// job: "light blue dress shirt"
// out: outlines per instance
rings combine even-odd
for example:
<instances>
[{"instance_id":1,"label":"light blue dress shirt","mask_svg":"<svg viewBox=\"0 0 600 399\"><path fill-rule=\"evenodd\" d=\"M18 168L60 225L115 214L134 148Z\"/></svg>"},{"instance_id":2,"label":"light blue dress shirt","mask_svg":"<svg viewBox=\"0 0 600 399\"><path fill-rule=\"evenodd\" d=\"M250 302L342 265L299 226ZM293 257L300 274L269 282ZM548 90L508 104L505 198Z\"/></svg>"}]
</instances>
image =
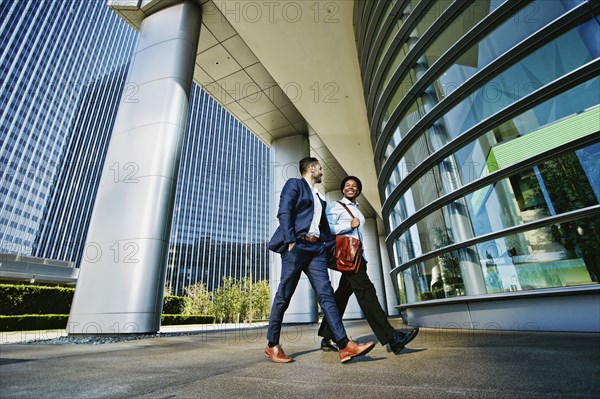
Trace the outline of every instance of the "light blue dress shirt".
<instances>
[{"instance_id":1,"label":"light blue dress shirt","mask_svg":"<svg viewBox=\"0 0 600 399\"><path fill-rule=\"evenodd\" d=\"M359 219L360 223L358 228L351 228L352 217L344 207L337 201L328 204L326 212L328 221L332 234L350 236L359 239L363 244L363 257L366 261L364 250L363 233L363 228L365 221L365 217L359 209L358 203L353 203L345 197L340 201L346 204L354 216Z\"/></svg>"}]
</instances>

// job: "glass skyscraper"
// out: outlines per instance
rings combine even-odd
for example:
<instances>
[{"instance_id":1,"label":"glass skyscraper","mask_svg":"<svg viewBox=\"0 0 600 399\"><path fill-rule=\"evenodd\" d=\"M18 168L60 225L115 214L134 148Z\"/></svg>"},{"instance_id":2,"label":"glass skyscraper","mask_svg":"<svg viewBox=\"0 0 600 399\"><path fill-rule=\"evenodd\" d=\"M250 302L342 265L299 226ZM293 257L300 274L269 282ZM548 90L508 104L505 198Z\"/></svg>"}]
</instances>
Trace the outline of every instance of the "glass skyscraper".
<instances>
[{"instance_id":1,"label":"glass skyscraper","mask_svg":"<svg viewBox=\"0 0 600 399\"><path fill-rule=\"evenodd\" d=\"M209 290L220 285L222 276L230 276L238 279L245 276L258 280L268 280L268 253L266 247L268 236L269 188L271 183L270 168L270 149L197 86L192 91L190 110L180 166L167 274L167 285L176 293L182 293L184 287L199 281L204 282Z\"/></svg>"},{"instance_id":2,"label":"glass skyscraper","mask_svg":"<svg viewBox=\"0 0 600 399\"><path fill-rule=\"evenodd\" d=\"M41 4L31 1L1 1L0 5L1 21L0 32L1 56L0 82L0 251L52 257L56 259L75 260L82 247L98 177L123 87L127 66L135 40L135 33L97 2L65 3L48 1ZM87 24L74 24L67 22L75 13L91 23ZM59 199L63 192L69 199L66 204Z\"/></svg>"},{"instance_id":3,"label":"glass skyscraper","mask_svg":"<svg viewBox=\"0 0 600 399\"><path fill-rule=\"evenodd\" d=\"M85 240L99 180L119 102L128 100L134 87L125 82L129 60L135 47L137 33L107 7L105 0L77 2L0 1L0 252L71 261L78 264L83 256ZM266 146L202 90L194 86L190 98L190 107L179 174L171 239L167 283L176 293L182 293L184 286L200 281L212 288L219 285L222 276L252 276L255 280L268 279L267 226L270 151ZM136 165L123 165L121 169L126 171ZM75 17L84 23L73 23Z\"/></svg>"},{"instance_id":4,"label":"glass skyscraper","mask_svg":"<svg viewBox=\"0 0 600 399\"><path fill-rule=\"evenodd\" d=\"M600 151L600 28L597 3L582 0L494 1L356 1L355 27L385 220L389 233L386 241L393 263L392 275L398 285L401 304L423 309L427 301L455 299L462 297L480 298L501 293L542 292L549 288L567 290L600 283Z\"/></svg>"}]
</instances>

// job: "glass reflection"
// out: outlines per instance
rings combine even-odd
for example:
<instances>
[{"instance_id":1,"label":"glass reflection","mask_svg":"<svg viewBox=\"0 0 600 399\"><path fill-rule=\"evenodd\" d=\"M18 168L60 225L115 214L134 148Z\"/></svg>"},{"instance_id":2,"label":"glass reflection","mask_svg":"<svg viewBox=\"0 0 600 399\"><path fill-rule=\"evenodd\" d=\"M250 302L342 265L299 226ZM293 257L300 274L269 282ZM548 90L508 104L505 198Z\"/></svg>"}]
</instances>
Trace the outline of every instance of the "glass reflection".
<instances>
[{"instance_id":1,"label":"glass reflection","mask_svg":"<svg viewBox=\"0 0 600 399\"><path fill-rule=\"evenodd\" d=\"M508 69L479 89L448 112L443 117L444 133L432 129L428 131L434 151L438 150L454 138L463 133L478 123L536 90L600 56L600 41L594 40L595 43L588 43L589 38L580 33L589 29L595 29L597 37L600 36L600 28L595 20L590 20L581 26L571 30L533 53L518 63ZM552 65L548 65L548 59L556 60Z\"/></svg>"},{"instance_id":2,"label":"glass reflection","mask_svg":"<svg viewBox=\"0 0 600 399\"><path fill-rule=\"evenodd\" d=\"M388 103L379 130L380 131L385 127L393 112L400 102L421 76L455 43L467 32L504 2L502 1L491 3L487 0L479 1L475 1L460 14L442 33L438 34L437 38L423 51L423 55L418 59L416 63L407 73L400 84L396 86L394 94L391 96L392 100ZM406 51L398 56L397 64L392 66L388 71L384 84L384 89L404 56L408 47L412 48L409 44L404 50ZM379 98L383 95L380 93ZM421 105L419 109L423 109Z\"/></svg>"},{"instance_id":3,"label":"glass reflection","mask_svg":"<svg viewBox=\"0 0 600 399\"><path fill-rule=\"evenodd\" d=\"M406 192L403 196L418 196L412 200L416 205L415 212L431 202L421 198L420 191L434 184L438 196L443 196L460 187L520 160L509 153L506 162L496 154L508 153L519 147L516 139L532 134L540 136L528 142L528 147L519 149L523 159L539 149L547 141L556 139L551 137L553 131L566 138L568 133L584 135L593 132L593 120L598 118L600 110L597 97L592 94L600 92L600 78L595 78L531 109L489 131L485 135L463 147L430 170L412 185L412 190ZM416 159L426 159L426 141L422 136L400 161L386 187L386 192L389 196L403 178L417 166ZM585 149L579 159L586 164L584 170L590 181L598 182L593 171L593 158L584 154L591 150ZM588 120L592 130L584 131L579 125L583 117ZM598 190L598 183L593 183L592 190ZM401 223L404 219L394 219ZM392 224L392 228L396 228L398 224Z\"/></svg>"},{"instance_id":4,"label":"glass reflection","mask_svg":"<svg viewBox=\"0 0 600 399\"><path fill-rule=\"evenodd\" d=\"M398 49L393 61L386 69L385 75L383 82L378 91L378 97L377 102L379 102L385 88L398 68L401 67L401 64L410 50L412 50L422 36L442 13L454 2L450 0L437 0L431 8L426 13L409 35L405 43Z\"/></svg>"},{"instance_id":5,"label":"glass reflection","mask_svg":"<svg viewBox=\"0 0 600 399\"><path fill-rule=\"evenodd\" d=\"M600 178L598 173L600 154L600 141L589 146L545 162L470 193L432 212L416 222L419 240L418 245L426 252L438 248L439 239L431 234L438 229L453 229L458 235L459 241L502 230L509 227L520 225L547 217L600 204ZM434 201L436 189L433 183L414 187L398 202L390 215L391 226L395 228L425 202ZM436 177L428 173L424 178L434 179ZM405 242L408 238L402 235L400 240ZM405 255L404 261L411 259Z\"/></svg>"},{"instance_id":6,"label":"glass reflection","mask_svg":"<svg viewBox=\"0 0 600 399\"><path fill-rule=\"evenodd\" d=\"M512 47L583 1L568 1L564 2L540 0L530 4L481 41L478 45L473 47L466 53L451 67L442 73L438 79L426 89L420 99L431 108L459 87L470 78ZM453 111L458 112L461 108L463 112L474 104L482 101L497 102L503 100L513 101L540 87L540 83L530 78L540 71L536 67L534 72L529 73L529 66L523 72L528 76L524 81L517 76L508 76L507 80L490 82L481 89L481 93L472 95L469 101L464 101L462 107L456 107ZM598 27L593 20L573 30L582 37L577 41L582 43L583 53L598 54L597 45ZM410 82L404 82L397 89L402 94L398 100L391 102L376 134L380 135L385 124L403 97ZM398 143L406 132L395 130L394 136L399 135L392 140ZM547 59L554 59L554 54L547 58L534 60L534 64L543 65ZM381 158L382 164L388 159L390 151L385 151ZM570 54L567 58L574 54L573 49L569 49ZM429 68L427 64L425 70Z\"/></svg>"},{"instance_id":7,"label":"glass reflection","mask_svg":"<svg viewBox=\"0 0 600 399\"><path fill-rule=\"evenodd\" d=\"M595 284L600 281L600 260L596 255L600 250L600 216L553 225L508 236L482 243L475 246L447 253L412 266L400 273L398 280L408 303L453 297L474 290L473 285L483 284L484 293L496 293ZM460 268L462 259L472 259L474 254L477 258L479 279L468 281L462 276L466 270Z\"/></svg>"},{"instance_id":8,"label":"glass reflection","mask_svg":"<svg viewBox=\"0 0 600 399\"><path fill-rule=\"evenodd\" d=\"M459 87L467 80L524 39L530 36L574 7L584 2L584 0L558 1L538 0L527 5L511 18L479 42L477 46L472 47L459 58L455 64L441 74L440 78L429 88L435 88L441 99L450 94Z\"/></svg>"},{"instance_id":9,"label":"glass reflection","mask_svg":"<svg viewBox=\"0 0 600 399\"><path fill-rule=\"evenodd\" d=\"M414 9L419 0L411 0L405 7L399 16L398 20L393 24L392 29L387 36L382 50L377 57L376 66L375 70L378 69L383 59L401 27L403 25L410 14Z\"/></svg>"}]
</instances>

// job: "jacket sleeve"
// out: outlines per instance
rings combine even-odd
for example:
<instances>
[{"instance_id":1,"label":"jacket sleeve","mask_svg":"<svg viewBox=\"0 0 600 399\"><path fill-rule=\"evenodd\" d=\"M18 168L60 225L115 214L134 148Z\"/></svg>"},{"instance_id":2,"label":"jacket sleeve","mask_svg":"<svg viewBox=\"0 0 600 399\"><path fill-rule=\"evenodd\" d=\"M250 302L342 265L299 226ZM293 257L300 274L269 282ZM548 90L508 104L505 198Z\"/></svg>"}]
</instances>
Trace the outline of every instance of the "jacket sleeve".
<instances>
[{"instance_id":1,"label":"jacket sleeve","mask_svg":"<svg viewBox=\"0 0 600 399\"><path fill-rule=\"evenodd\" d=\"M337 235L342 235L348 233L352 231L351 224L351 220L347 221L343 221L341 217L343 212L347 212L338 202L332 202L327 207L327 218L330 228L332 234Z\"/></svg>"},{"instance_id":2,"label":"jacket sleeve","mask_svg":"<svg viewBox=\"0 0 600 399\"><path fill-rule=\"evenodd\" d=\"M279 209L277 215L284 238L285 244L296 242L295 227L295 213L294 208L299 196L299 188L296 179L289 179L285 184L282 190L280 197Z\"/></svg>"}]
</instances>

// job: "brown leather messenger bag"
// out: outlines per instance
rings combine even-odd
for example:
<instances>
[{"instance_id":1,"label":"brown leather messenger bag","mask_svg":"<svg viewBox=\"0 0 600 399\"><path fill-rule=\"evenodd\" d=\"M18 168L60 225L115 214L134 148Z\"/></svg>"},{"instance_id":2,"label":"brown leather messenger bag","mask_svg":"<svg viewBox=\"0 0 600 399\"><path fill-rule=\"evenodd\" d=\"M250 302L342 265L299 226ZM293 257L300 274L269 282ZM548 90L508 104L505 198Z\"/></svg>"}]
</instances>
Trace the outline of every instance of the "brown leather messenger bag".
<instances>
[{"instance_id":1,"label":"brown leather messenger bag","mask_svg":"<svg viewBox=\"0 0 600 399\"><path fill-rule=\"evenodd\" d=\"M335 235L335 247L333 252L333 256L328 263L329 268L342 272L358 272L362 262L362 244L360 240L353 237L341 235ZM353 219L355 218L347 205L340 201L337 202L343 206Z\"/></svg>"}]
</instances>

